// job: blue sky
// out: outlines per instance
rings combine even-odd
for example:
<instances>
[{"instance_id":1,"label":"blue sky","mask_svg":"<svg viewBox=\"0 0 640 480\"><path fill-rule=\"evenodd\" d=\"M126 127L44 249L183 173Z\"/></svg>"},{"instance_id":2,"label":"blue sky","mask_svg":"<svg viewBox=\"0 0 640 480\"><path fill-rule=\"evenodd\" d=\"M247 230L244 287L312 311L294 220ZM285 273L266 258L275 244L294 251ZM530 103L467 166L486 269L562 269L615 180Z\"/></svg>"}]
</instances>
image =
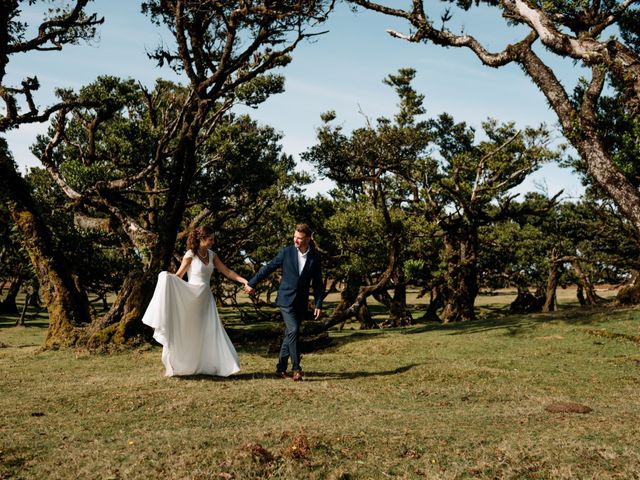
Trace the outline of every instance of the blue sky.
<instances>
[{"instance_id":1,"label":"blue sky","mask_svg":"<svg viewBox=\"0 0 640 480\"><path fill-rule=\"evenodd\" d=\"M515 65L494 69L483 66L470 51L459 49L444 49L433 45L413 44L391 37L384 31L388 28L406 32L409 28L400 21L370 12L354 13L340 5L323 29L329 32L310 43L302 44L294 53L292 63L280 72L286 76L286 92L268 100L256 110L250 109L251 116L283 133L284 150L295 157L315 142L315 130L320 124L320 113L335 109L340 123L348 130L362 126L364 122L363 114L373 119L382 116L392 116L396 111L397 99L392 89L381 82L384 77L405 66L417 69L415 88L426 96L427 116L434 116L445 111L479 129L482 121L489 117L504 121L514 121L520 127L544 123L553 128L558 141L562 141L555 115L549 108L544 97ZM157 29L140 12L139 2L128 0L95 0L90 9L105 17L98 39L87 45L68 47L61 52L45 52L12 57L7 72L7 83L17 85L24 76L37 75L42 85L35 101L43 106L53 102L53 92L56 87L79 88L103 74L134 78L147 85L152 85L157 77L176 79L171 71L157 68L145 53L161 42L171 42L171 38ZM506 27L497 10L479 7L471 14L460 12L455 14L451 27L476 36L488 49L497 51L522 38L522 30ZM577 197L583 191L577 176L568 170L550 164L529 177L518 191L547 189L551 195L563 188L566 196ZM23 167L39 164L28 150L37 135L45 129L40 125L30 125L9 133L7 137L17 162ZM550 63L556 66L565 85L574 85L580 72L569 62L549 58ZM330 184L319 179L308 191L312 194L325 191ZM432 5L439 13L443 4L435 1ZM27 16L27 20L34 22L38 18Z\"/></svg>"}]
</instances>

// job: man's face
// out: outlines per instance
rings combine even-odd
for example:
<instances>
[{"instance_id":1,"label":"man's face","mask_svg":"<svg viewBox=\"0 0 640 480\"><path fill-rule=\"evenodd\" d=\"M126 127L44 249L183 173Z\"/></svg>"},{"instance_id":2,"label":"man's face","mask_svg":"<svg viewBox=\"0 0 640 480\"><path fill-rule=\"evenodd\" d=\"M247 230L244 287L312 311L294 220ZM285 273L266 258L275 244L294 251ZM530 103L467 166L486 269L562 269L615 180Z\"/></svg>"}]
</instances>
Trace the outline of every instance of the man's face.
<instances>
[{"instance_id":1,"label":"man's face","mask_svg":"<svg viewBox=\"0 0 640 480\"><path fill-rule=\"evenodd\" d=\"M309 237L303 232L296 231L294 232L294 236L293 238L294 244L300 251L304 253L307 249L309 244Z\"/></svg>"}]
</instances>

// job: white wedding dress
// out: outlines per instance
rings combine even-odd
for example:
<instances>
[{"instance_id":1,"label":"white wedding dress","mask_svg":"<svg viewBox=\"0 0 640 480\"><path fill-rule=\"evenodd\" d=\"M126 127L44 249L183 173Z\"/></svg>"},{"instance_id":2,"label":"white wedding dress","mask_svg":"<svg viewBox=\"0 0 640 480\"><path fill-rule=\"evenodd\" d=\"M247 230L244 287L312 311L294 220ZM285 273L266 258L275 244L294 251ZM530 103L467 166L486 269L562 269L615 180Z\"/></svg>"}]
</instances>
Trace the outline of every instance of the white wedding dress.
<instances>
[{"instance_id":1,"label":"white wedding dress","mask_svg":"<svg viewBox=\"0 0 640 480\"><path fill-rule=\"evenodd\" d=\"M240 370L238 355L221 322L210 287L210 279L214 269L213 260L215 253L208 249L208 264L205 264L189 249L184 256L193 258L187 271L188 283L175 275L164 271L159 274L158 281L151 301L142 319L144 323L155 329L153 337L163 346L162 360L166 370L165 375L169 376L202 374L220 376L228 376Z\"/></svg>"}]
</instances>

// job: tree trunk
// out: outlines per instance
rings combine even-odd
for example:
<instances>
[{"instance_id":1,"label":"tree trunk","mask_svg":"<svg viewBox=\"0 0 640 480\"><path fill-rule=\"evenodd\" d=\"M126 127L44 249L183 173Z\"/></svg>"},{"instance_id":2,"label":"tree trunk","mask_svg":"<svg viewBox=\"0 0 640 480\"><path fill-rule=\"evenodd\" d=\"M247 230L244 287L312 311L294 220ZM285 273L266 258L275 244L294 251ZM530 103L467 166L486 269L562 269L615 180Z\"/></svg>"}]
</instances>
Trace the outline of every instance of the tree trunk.
<instances>
[{"instance_id":1,"label":"tree trunk","mask_svg":"<svg viewBox=\"0 0 640 480\"><path fill-rule=\"evenodd\" d=\"M545 302L542 309L543 312L550 312L556 310L557 307L556 302L556 292L559 279L558 266L558 262L555 249L550 253L550 266L547 283L545 299Z\"/></svg>"},{"instance_id":2,"label":"tree trunk","mask_svg":"<svg viewBox=\"0 0 640 480\"><path fill-rule=\"evenodd\" d=\"M355 302L362 282L358 279L355 279L348 275L345 280L344 287L341 293L341 301L336 307L332 315L335 316L342 314L346 310ZM353 315L360 324L361 329L379 328L377 324L372 318L365 299L354 312ZM348 318L345 318L342 323L341 330L344 326L344 324Z\"/></svg>"},{"instance_id":3,"label":"tree trunk","mask_svg":"<svg viewBox=\"0 0 640 480\"><path fill-rule=\"evenodd\" d=\"M584 290L583 285L579 283L578 282L576 295L579 303L582 307L587 305L587 301L585 298L584 294Z\"/></svg>"},{"instance_id":4,"label":"tree trunk","mask_svg":"<svg viewBox=\"0 0 640 480\"><path fill-rule=\"evenodd\" d=\"M616 204L622 213L634 226L636 234L640 239L640 192L618 167L604 146L596 125L596 105L602 91L606 72L602 67L595 65L592 69L592 79L585 92L580 111L576 110L571 103L565 90L552 71L528 46L520 49L519 62L543 93L558 116L564 134L586 162L589 173Z\"/></svg>"},{"instance_id":5,"label":"tree trunk","mask_svg":"<svg viewBox=\"0 0 640 480\"><path fill-rule=\"evenodd\" d=\"M389 244L388 259L388 264L386 269L380 276L376 284L360 287L358 294L353 304L341 312L335 313L329 318L323 321L321 325L315 326L310 328L303 326L303 333L307 335L327 330L333 326L340 324L346 319L351 317L359 307L365 303L367 297L386 289L397 266L399 247L399 235L393 234Z\"/></svg>"},{"instance_id":6,"label":"tree trunk","mask_svg":"<svg viewBox=\"0 0 640 480\"><path fill-rule=\"evenodd\" d=\"M574 39L579 47L569 47L569 33L556 31L554 26L549 24L549 18L529 2L521 2L517 8L513 2L506 2L502 5L504 16L513 15L531 26L533 30L521 41L507 46L505 50L496 54L490 53L474 38L467 35L457 35L434 28L429 19L423 12L424 2L414 1L411 13L384 7L376 3L363 0L351 0L369 9L406 18L415 28L415 33L409 36L393 33L391 34L417 43L429 39L438 45L469 48L484 64L495 68L516 62L534 82L544 95L559 119L564 134L586 162L589 173L616 204L622 213L633 225L636 233L640 239L640 192L619 168L603 144L603 135L598 132L596 119L597 105L602 93L606 75L611 74L632 88L634 97L630 102L631 108L637 108L640 85L638 81L638 56L630 49L616 40L607 40L605 44L590 38ZM563 57L581 58L585 66L590 65L592 70L592 78L587 87L579 107L575 107L565 89L551 68L543 62L533 49L537 39ZM611 16L613 25L617 20L616 15Z\"/></svg>"},{"instance_id":7,"label":"tree trunk","mask_svg":"<svg viewBox=\"0 0 640 480\"><path fill-rule=\"evenodd\" d=\"M628 284L624 285L620 290L616 296L616 303L622 305L635 305L640 304L640 272L636 271L632 271L632 276Z\"/></svg>"},{"instance_id":8,"label":"tree trunk","mask_svg":"<svg viewBox=\"0 0 640 480\"><path fill-rule=\"evenodd\" d=\"M510 312L515 313L529 313L538 312L542 309L543 303L543 299L540 298L531 293L527 288L522 288L518 287L518 292L516 297L510 305Z\"/></svg>"},{"instance_id":9,"label":"tree trunk","mask_svg":"<svg viewBox=\"0 0 640 480\"><path fill-rule=\"evenodd\" d=\"M476 295L472 294L467 286L463 284L458 284L457 287L448 288L448 293L444 305L441 317L443 323L455 322L475 319L474 307L473 307Z\"/></svg>"},{"instance_id":10,"label":"tree trunk","mask_svg":"<svg viewBox=\"0 0 640 480\"><path fill-rule=\"evenodd\" d=\"M389 309L391 309L392 304L393 300L391 296L386 289L380 291L373 294L372 295L372 296L375 300Z\"/></svg>"},{"instance_id":11,"label":"tree trunk","mask_svg":"<svg viewBox=\"0 0 640 480\"><path fill-rule=\"evenodd\" d=\"M5 313L14 314L18 313L18 310L16 300L18 294L23 283L23 278L21 274L19 274L12 280L6 296L0 303L0 313Z\"/></svg>"},{"instance_id":12,"label":"tree trunk","mask_svg":"<svg viewBox=\"0 0 640 480\"><path fill-rule=\"evenodd\" d=\"M440 322L441 320L437 313L443 306L442 296L440 292L440 286L436 286L430 289L430 300L429 304L425 313L421 318L422 321L435 321Z\"/></svg>"},{"instance_id":13,"label":"tree trunk","mask_svg":"<svg viewBox=\"0 0 640 480\"><path fill-rule=\"evenodd\" d=\"M391 320L393 305L393 299L389 293L386 288L370 295L379 303L380 303L389 309L389 317L385 323L385 325L389 326L393 326L393 322ZM369 312L369 307L366 307L367 311L366 313L370 320L373 321L373 319L371 316L371 312ZM367 306L367 300L365 299L363 306ZM360 325L364 325L361 319L360 321ZM361 311L359 307L358 312ZM376 328L378 327L376 323Z\"/></svg>"},{"instance_id":14,"label":"tree trunk","mask_svg":"<svg viewBox=\"0 0 640 480\"><path fill-rule=\"evenodd\" d=\"M33 293L30 294L26 294L24 304L19 318L20 319L16 320L15 326L24 326L25 324L26 313L29 303L31 296L35 294Z\"/></svg>"},{"instance_id":15,"label":"tree trunk","mask_svg":"<svg viewBox=\"0 0 640 480\"><path fill-rule=\"evenodd\" d=\"M454 322L475 319L474 303L478 293L477 272L477 242L473 232L466 234L457 231L457 237L454 244L449 236L445 237L445 256L447 264L447 271L448 277L443 289L444 301L444 306L441 317L444 323Z\"/></svg>"},{"instance_id":16,"label":"tree trunk","mask_svg":"<svg viewBox=\"0 0 640 480\"><path fill-rule=\"evenodd\" d=\"M391 326L396 327L405 326L413 324L413 319L407 308L406 297L406 287L404 275L400 273L397 279L398 284L394 287L394 293L391 304L388 322Z\"/></svg>"},{"instance_id":17,"label":"tree trunk","mask_svg":"<svg viewBox=\"0 0 640 480\"><path fill-rule=\"evenodd\" d=\"M207 108L204 104L200 104L198 114L193 113L192 122L186 124L180 134L178 144L174 153L172 181L169 187L163 220L153 245L144 245L149 254L141 270L134 271L128 276L118 294L110 311L102 318L96 321L90 330L89 345L93 349L109 343L118 344L136 344L149 336L145 336L146 329L141 320L152 297L158 274L168 268L172 261L178 232L183 219L188 192L196 171L196 139Z\"/></svg>"},{"instance_id":18,"label":"tree trunk","mask_svg":"<svg viewBox=\"0 0 640 480\"><path fill-rule=\"evenodd\" d=\"M37 212L27 184L17 171L14 162L3 152L0 156L0 193L6 200L11 218L17 227L34 268L49 315L49 328L44 345L51 348L76 344L80 337L79 327L88 323L91 319L88 299L85 293L77 289L71 273L66 267L69 263L54 250L49 232Z\"/></svg>"},{"instance_id":19,"label":"tree trunk","mask_svg":"<svg viewBox=\"0 0 640 480\"><path fill-rule=\"evenodd\" d=\"M360 324L360 329L375 329L379 328L378 324L374 320L368 307L367 301L366 298L358 308L355 313L355 318Z\"/></svg>"},{"instance_id":20,"label":"tree trunk","mask_svg":"<svg viewBox=\"0 0 640 480\"><path fill-rule=\"evenodd\" d=\"M151 299L157 280L157 275L147 272L138 271L133 272L128 275L117 297L108 313L102 318L94 322L88 333L88 347L93 348L99 348L108 344L129 345L134 345L150 339L149 330L140 322Z\"/></svg>"},{"instance_id":21,"label":"tree trunk","mask_svg":"<svg viewBox=\"0 0 640 480\"><path fill-rule=\"evenodd\" d=\"M634 226L637 237L640 238L640 195L638 190L620 170L605 150L600 140L594 132L590 132L582 141L577 144L577 148L581 155L587 162L589 172L600 186L607 192L608 196L612 198L623 214Z\"/></svg>"},{"instance_id":22,"label":"tree trunk","mask_svg":"<svg viewBox=\"0 0 640 480\"><path fill-rule=\"evenodd\" d=\"M601 299L596 293L593 285L586 274L584 272L581 267L579 260L576 258L572 260L572 265L576 273L578 279L579 285L579 291L582 290L583 299L580 303L583 305L590 305L592 306L598 304Z\"/></svg>"}]
</instances>

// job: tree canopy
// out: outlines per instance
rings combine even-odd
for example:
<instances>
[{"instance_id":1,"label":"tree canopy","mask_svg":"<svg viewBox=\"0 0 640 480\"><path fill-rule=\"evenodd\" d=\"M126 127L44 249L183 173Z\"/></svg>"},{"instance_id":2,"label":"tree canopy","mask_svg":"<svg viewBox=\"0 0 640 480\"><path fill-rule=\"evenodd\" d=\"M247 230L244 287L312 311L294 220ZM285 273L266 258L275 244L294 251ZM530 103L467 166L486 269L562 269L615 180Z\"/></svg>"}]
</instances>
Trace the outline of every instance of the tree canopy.
<instances>
[{"instance_id":1,"label":"tree canopy","mask_svg":"<svg viewBox=\"0 0 640 480\"><path fill-rule=\"evenodd\" d=\"M398 8L388 2L379 3L366 0L350 0L353 4L390 16L406 20L412 31L407 33L390 30L392 36L414 42L429 42L446 47L466 48L472 51L483 64L497 68L510 64L517 64L543 93L556 114L565 135L578 152L590 175L634 226L636 234L640 236L640 194L619 156L616 163L616 150L602 120L598 115L599 104L608 78L618 91L620 108L633 124L637 118L640 101L640 52L638 48L638 2L634 0L604 2L546 2L532 3L521 0L487 1L488 5L499 9L505 19L505 29L510 23L522 26L525 32L520 40L504 47L501 51L491 52L471 34L464 32L455 32L447 26L454 13L448 0L440 14L437 10L438 3L429 4L420 0L413 1L408 9ZM590 71L591 77L584 80L584 87L574 102L559 79L551 63L536 52L538 43L564 62L578 62ZM469 18L473 19L473 1L456 2L456 14L466 11ZM611 34L612 28L619 30L619 35Z\"/></svg>"}]
</instances>

